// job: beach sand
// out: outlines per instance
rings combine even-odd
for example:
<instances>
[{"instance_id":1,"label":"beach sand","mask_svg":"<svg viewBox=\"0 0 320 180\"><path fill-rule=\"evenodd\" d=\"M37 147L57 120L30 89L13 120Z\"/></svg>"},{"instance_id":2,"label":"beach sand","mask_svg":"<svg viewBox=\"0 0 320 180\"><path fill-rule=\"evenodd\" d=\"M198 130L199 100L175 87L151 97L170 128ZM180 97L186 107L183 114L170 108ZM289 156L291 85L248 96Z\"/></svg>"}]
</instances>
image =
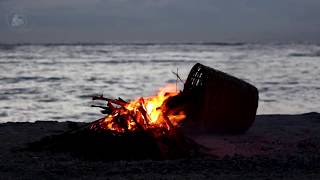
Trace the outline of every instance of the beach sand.
<instances>
[{"instance_id":1,"label":"beach sand","mask_svg":"<svg viewBox=\"0 0 320 180\"><path fill-rule=\"evenodd\" d=\"M0 179L118 179L222 179L320 179L320 113L308 113L297 115L258 115L254 124L248 132L242 135L188 135L201 144L210 148L211 156L199 158L159 161L148 160L138 161L124 161L86 160L63 153L37 152L27 151L23 149L28 143L37 141L49 135L60 134L71 129L76 125L80 125L85 123L61 122L9 123L0 124Z\"/></svg>"}]
</instances>

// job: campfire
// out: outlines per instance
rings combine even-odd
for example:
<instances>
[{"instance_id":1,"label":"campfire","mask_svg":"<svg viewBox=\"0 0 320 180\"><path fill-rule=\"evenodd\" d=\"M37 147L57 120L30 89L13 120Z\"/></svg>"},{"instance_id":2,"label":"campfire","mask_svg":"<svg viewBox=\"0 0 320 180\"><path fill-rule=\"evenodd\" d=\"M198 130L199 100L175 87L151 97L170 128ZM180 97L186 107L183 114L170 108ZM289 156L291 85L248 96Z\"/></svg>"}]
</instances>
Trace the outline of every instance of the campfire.
<instances>
[{"instance_id":1,"label":"campfire","mask_svg":"<svg viewBox=\"0 0 320 180\"><path fill-rule=\"evenodd\" d=\"M105 101L105 106L95 105L92 106L101 108L104 117L80 127L71 130L63 134L45 138L38 142L31 144L30 149L35 150L45 150L74 153L86 157L101 159L168 159L183 158L193 156L203 155L206 148L186 136L189 132L196 133L245 133L254 121L258 104L258 92L256 88L250 84L244 81L222 72L197 63L192 69L184 85L183 91L177 91L176 85L169 84L163 88L161 88L156 96L138 98L132 101L126 101L120 98L116 99L107 98L102 95L91 98L96 101Z\"/></svg>"},{"instance_id":2,"label":"campfire","mask_svg":"<svg viewBox=\"0 0 320 180\"><path fill-rule=\"evenodd\" d=\"M95 96L91 99L105 102L105 106L95 105L91 106L102 108L102 112L105 116L95 121L67 132L61 135L48 137L31 145L31 149L42 150L46 150L62 152L70 152L78 155L96 159L110 159L114 160L123 159L127 160L140 159L173 159L200 155L200 151L205 150L205 147L201 146L180 132L180 127L186 119L186 114L183 107L176 104L175 99L183 93L177 91L176 85L169 84L161 88L156 96L138 98L132 101L126 101L120 98L116 99L112 99L102 96L104 95Z\"/></svg>"},{"instance_id":3,"label":"campfire","mask_svg":"<svg viewBox=\"0 0 320 180\"><path fill-rule=\"evenodd\" d=\"M127 132L131 132L134 133L139 131L143 131L148 132L151 136L155 137L168 136L173 133L176 129L186 117L185 112L180 108L169 108L166 104L170 98L177 96L180 93L176 92L177 87L173 84L169 84L165 87L160 89L157 95L145 98L141 97L133 101L127 102L120 98L118 99L111 99L101 96L94 96L92 100L102 100L107 102L105 107L92 105L95 107L99 107L103 109L101 113L108 114L108 115L92 124L89 128L96 131L109 131L115 134L119 134Z\"/></svg>"}]
</instances>

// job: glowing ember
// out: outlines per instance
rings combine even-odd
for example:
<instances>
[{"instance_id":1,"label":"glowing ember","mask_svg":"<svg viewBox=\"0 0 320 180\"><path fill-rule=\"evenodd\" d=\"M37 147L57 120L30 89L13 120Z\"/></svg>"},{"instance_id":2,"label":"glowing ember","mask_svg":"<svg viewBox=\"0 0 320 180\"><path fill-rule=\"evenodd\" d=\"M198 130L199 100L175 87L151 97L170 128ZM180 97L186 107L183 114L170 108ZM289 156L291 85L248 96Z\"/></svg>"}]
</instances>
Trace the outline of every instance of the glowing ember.
<instances>
[{"instance_id":1,"label":"glowing ember","mask_svg":"<svg viewBox=\"0 0 320 180\"><path fill-rule=\"evenodd\" d=\"M175 127L179 126L180 122L186 117L184 111L174 111L166 107L166 100L170 97L178 95L176 91L176 85L170 84L165 87L161 88L157 96L148 97L144 98L140 98L130 102L126 102L120 99L116 100L108 99L100 96L93 99L105 100L108 101L107 106L111 112L107 116L102 119L98 123L91 126L91 129L96 129L109 130L116 133L133 132L141 130L151 132L153 136L159 136L170 133Z\"/></svg>"}]
</instances>

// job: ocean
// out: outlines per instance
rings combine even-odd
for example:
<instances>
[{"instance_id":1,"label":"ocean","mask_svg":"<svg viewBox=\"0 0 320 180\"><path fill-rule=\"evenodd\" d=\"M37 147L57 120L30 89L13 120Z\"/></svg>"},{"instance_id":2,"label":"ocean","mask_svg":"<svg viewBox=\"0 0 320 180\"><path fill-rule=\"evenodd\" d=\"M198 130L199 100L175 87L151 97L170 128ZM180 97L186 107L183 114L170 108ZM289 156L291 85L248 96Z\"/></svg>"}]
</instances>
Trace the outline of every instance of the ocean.
<instances>
[{"instance_id":1,"label":"ocean","mask_svg":"<svg viewBox=\"0 0 320 180\"><path fill-rule=\"evenodd\" d=\"M121 97L127 100L134 99L138 97L154 95L159 88L169 83L176 83L176 76L171 72L178 72L182 79L186 79L189 72L193 65L198 62L246 80L258 88L260 97L258 110L258 114L294 114L312 112L319 112L320 106L320 46L316 44L257 44L235 43L231 44L225 43L191 43L181 44L175 43L161 44L144 43L140 44L88 44L54 45L50 44L42 45L0 45L0 122L31 122L40 120L47 121L80 121L87 122L95 120L102 116L97 108L90 107L92 103L91 96L101 94L105 96L114 98ZM181 89L183 84L179 83Z\"/></svg>"}]
</instances>

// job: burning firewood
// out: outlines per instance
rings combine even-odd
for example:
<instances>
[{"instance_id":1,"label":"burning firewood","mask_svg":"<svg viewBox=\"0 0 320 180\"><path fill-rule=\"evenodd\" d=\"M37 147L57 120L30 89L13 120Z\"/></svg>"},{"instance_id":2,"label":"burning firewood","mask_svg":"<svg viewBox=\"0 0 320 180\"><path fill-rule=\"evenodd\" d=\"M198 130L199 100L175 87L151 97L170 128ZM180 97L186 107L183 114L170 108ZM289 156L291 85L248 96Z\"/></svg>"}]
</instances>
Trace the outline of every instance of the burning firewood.
<instances>
[{"instance_id":1,"label":"burning firewood","mask_svg":"<svg viewBox=\"0 0 320 180\"><path fill-rule=\"evenodd\" d=\"M169 135L169 134L174 132L181 122L186 117L183 109L179 108L175 109L167 108L166 103L168 98L173 97L178 95L180 93L171 92L167 92L169 88L173 89L173 85L163 89L159 92L157 96L144 98L140 98L131 102L127 102L121 99L110 99L103 96L95 96L91 99L96 100L101 100L106 101L106 107L98 106L93 106L102 108L104 113L107 113L108 115L97 123L92 125L90 128L94 130L106 130L111 131L115 133L121 133L131 131L133 132L138 131L143 131L151 133L150 135L156 137Z\"/></svg>"},{"instance_id":2,"label":"burning firewood","mask_svg":"<svg viewBox=\"0 0 320 180\"><path fill-rule=\"evenodd\" d=\"M175 108L167 106L168 99L180 95L173 90L175 85L171 85L161 89L157 96L143 98L139 98L133 101L127 102L122 99L112 99L102 96L94 96L92 100L100 100L105 102L105 106L95 105L92 106L102 108L102 113L107 115L106 116L77 129L65 133L61 135L46 138L39 142L33 143L30 147L37 150L42 149L53 151L69 152L92 158L105 159L172 159L200 155L205 148L186 137L179 131L179 127L186 116L182 108Z\"/></svg>"}]
</instances>

